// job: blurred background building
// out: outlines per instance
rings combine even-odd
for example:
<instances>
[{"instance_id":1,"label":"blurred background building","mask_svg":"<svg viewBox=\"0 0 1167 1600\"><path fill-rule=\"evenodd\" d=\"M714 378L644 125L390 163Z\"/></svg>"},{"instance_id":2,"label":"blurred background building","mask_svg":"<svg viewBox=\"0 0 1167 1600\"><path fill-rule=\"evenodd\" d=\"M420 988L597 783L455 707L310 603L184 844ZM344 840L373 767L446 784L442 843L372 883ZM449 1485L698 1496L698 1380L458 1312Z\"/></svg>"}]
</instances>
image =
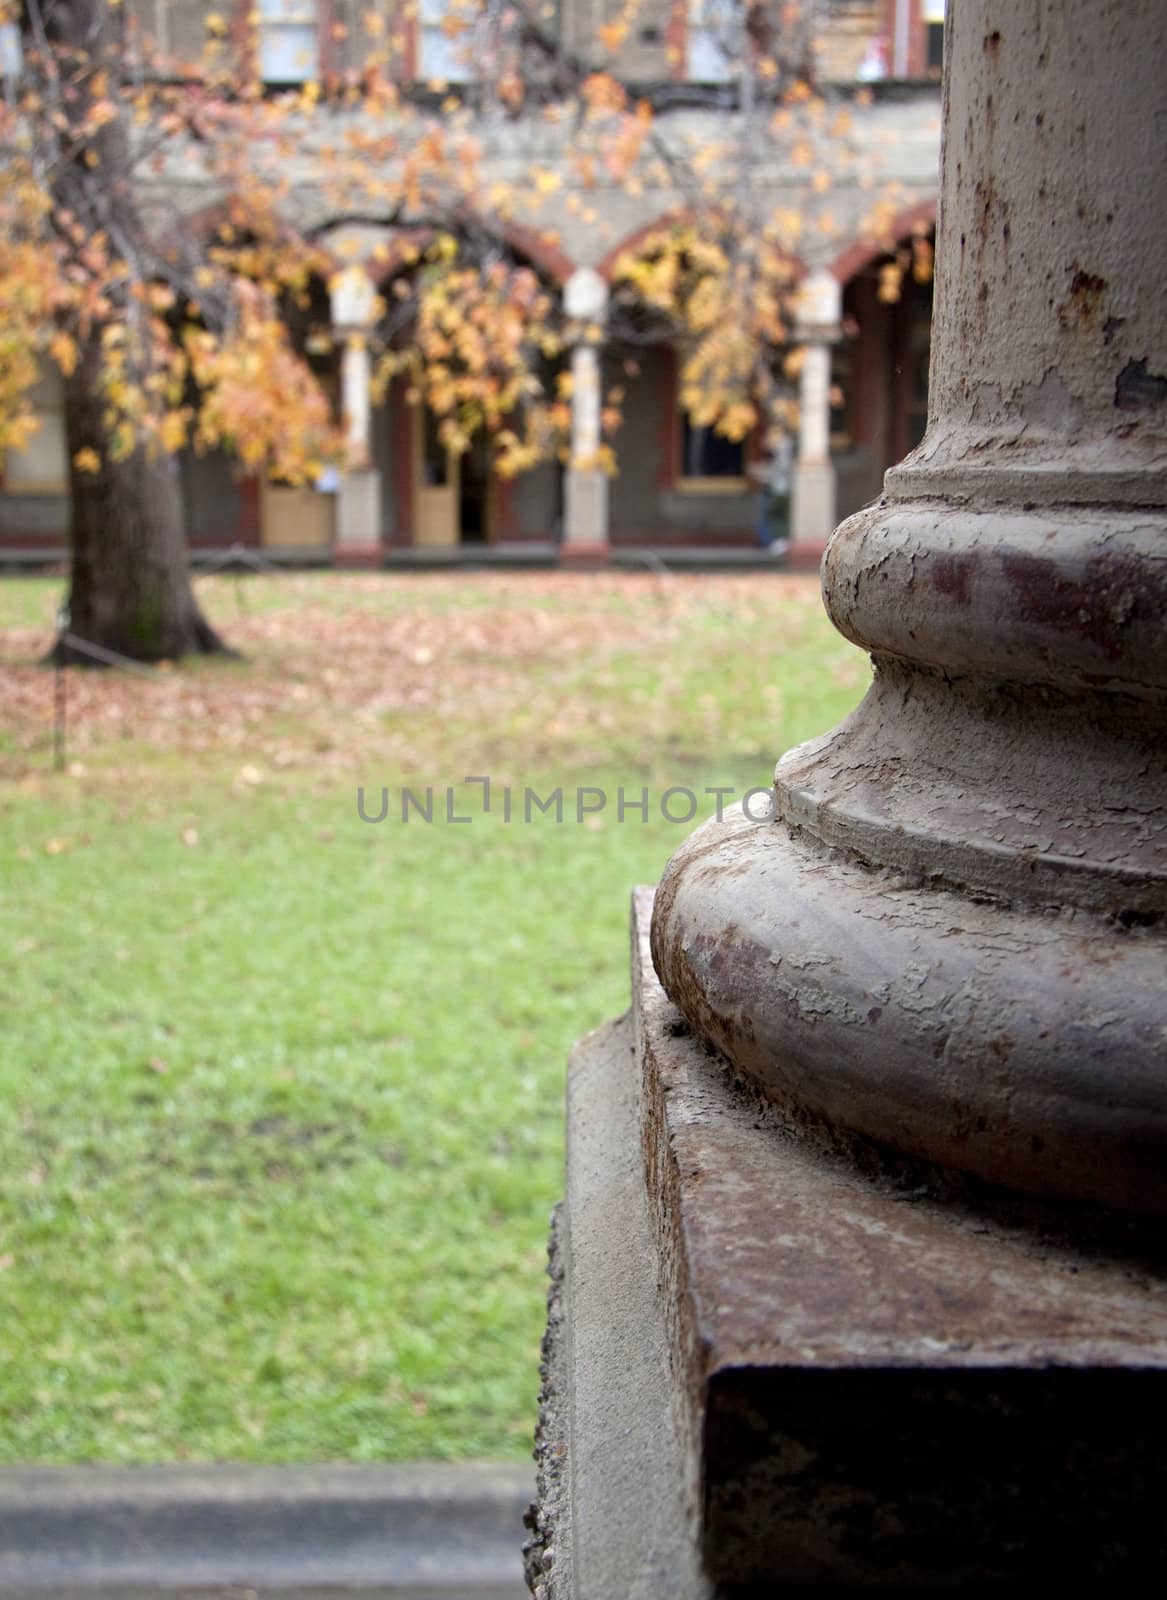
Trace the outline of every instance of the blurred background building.
<instances>
[{"instance_id":1,"label":"blurred background building","mask_svg":"<svg viewBox=\"0 0 1167 1600\"><path fill-rule=\"evenodd\" d=\"M821 0L804 8L809 71L821 91L848 105L853 129L830 177L832 229L808 233L795 268L806 287L798 437L789 516L793 560L815 561L836 523L877 494L885 471L919 443L926 418L932 290L930 280L898 267L913 244L930 241L935 221L944 0ZM380 404L367 400L369 359L361 328L375 297L354 285L339 227L335 236L337 274L316 284L302 342L349 430L354 468L300 489L245 476L227 455L184 453L178 460L189 543L194 552L242 544L281 558L366 565L459 553L548 554L566 538L564 469L550 462L508 481L492 471L485 439L460 456L448 453L426 408L407 403L404 380L395 380ZM757 544L756 448L692 426L680 407L677 353L654 343L628 367L623 421L614 443L619 465L595 539L616 549L745 549ZM732 67L719 43L720 11L738 0L643 0L621 45L604 63L633 92L651 95L662 134L691 150L719 137L741 112ZM639 195L601 182L589 211L547 204L540 230L514 227L510 246L559 294L582 268L609 281L621 254L684 211L684 193L663 183ZM65 554L68 528L67 457L58 373L47 367L34 398L41 426L25 451L10 453L0 481L0 559L42 559ZM260 0L256 18L261 75L272 90L359 73L369 36L357 22L362 0ZM481 56L442 28L451 0L374 0L401 43L394 58L403 102L433 100L435 86L472 87ZM570 138L540 111L483 119L484 173L510 179L533 159L552 171L570 155ZM126 0L163 53L194 61L205 36L212 0ZM606 19L628 10L607 0L561 0L538 15L565 52L586 59ZM318 225L323 202L310 148L304 148L289 187L289 225ZM187 172L166 173L167 197L187 215L213 219L224 201ZM812 174L808 169L762 167L754 177L787 209L810 205ZM401 263L383 239L357 270L383 292ZM868 225L874 196L889 196L877 237ZM3 69L19 73L19 49L8 28ZM552 71L541 104L556 93Z\"/></svg>"}]
</instances>

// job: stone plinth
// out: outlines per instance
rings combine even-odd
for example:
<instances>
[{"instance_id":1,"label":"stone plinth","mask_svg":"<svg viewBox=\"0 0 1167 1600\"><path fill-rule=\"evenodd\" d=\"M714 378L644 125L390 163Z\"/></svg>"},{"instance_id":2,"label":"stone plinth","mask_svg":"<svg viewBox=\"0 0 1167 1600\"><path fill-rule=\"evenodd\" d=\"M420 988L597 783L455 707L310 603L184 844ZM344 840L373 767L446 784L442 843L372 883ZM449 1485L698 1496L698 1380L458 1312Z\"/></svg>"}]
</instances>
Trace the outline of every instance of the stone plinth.
<instances>
[{"instance_id":1,"label":"stone plinth","mask_svg":"<svg viewBox=\"0 0 1167 1600\"><path fill-rule=\"evenodd\" d=\"M695 1036L657 982L647 943L653 891L639 890L633 908L633 1015L578 1046L569 1078L568 1202L560 1218L543 1435L544 1523L532 1566L549 1599L734 1595L738 1584L972 1589L1072 1579L1134 1582L1141 1561L1161 1562L1167 1537L1153 1509L1167 1485L1167 1448L1152 1420L1167 1397L1167 1288L1137 1223L1083 1234L1078 1219L954 1191L950 1178L817 1137L745 1088L724 1059Z\"/></svg>"},{"instance_id":2,"label":"stone plinth","mask_svg":"<svg viewBox=\"0 0 1167 1600\"><path fill-rule=\"evenodd\" d=\"M345 471L342 475L338 491L337 536L334 548L334 561L338 566L379 566L382 559L381 530L381 474L375 469Z\"/></svg>"}]
</instances>

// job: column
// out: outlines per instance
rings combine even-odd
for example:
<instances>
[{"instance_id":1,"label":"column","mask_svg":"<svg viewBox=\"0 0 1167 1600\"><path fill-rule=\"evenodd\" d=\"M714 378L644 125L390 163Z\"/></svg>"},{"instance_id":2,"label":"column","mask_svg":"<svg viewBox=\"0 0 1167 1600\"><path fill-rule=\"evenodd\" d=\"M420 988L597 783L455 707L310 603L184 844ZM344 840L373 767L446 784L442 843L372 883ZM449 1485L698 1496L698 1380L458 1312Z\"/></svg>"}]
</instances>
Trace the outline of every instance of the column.
<instances>
[{"instance_id":1,"label":"column","mask_svg":"<svg viewBox=\"0 0 1167 1600\"><path fill-rule=\"evenodd\" d=\"M801 288L795 333L803 348L800 373L800 415L798 452L793 474L791 532L793 546L804 556L820 555L835 526L835 473L830 457L830 411L831 345L837 336L841 305L841 287L829 272L814 273Z\"/></svg>"},{"instance_id":2,"label":"column","mask_svg":"<svg viewBox=\"0 0 1167 1600\"><path fill-rule=\"evenodd\" d=\"M772 790L696 830L634 907L632 1014L581 1042L570 1066L567 1200L556 1221L529 1571L537 1593L693 1597L790 1589L992 1592L1074 1580L1122 1593L1166 1544L1151 1506L1167 1491L1167 1460L1150 1416L1167 1400L1167 1318L1161 1234L1167 1196L1167 335L1163 317L1167 11L1158 0L1063 0L1057 7L968 0L950 8L929 425L921 449L887 474L883 497L837 529L822 566L830 619L874 663L870 692L843 724L780 759Z\"/></svg>"},{"instance_id":3,"label":"column","mask_svg":"<svg viewBox=\"0 0 1167 1600\"><path fill-rule=\"evenodd\" d=\"M371 408L370 384L371 366L366 335L362 329L347 333L341 352L341 397L348 455L348 465L351 471L367 470L369 464Z\"/></svg>"},{"instance_id":4,"label":"column","mask_svg":"<svg viewBox=\"0 0 1167 1600\"><path fill-rule=\"evenodd\" d=\"M596 457L602 441L601 422L602 397L599 352L591 333L602 324L608 297L607 284L593 269L577 269L565 287L565 308L570 319L578 325L578 337L571 355L572 389L571 456L566 474L564 531L561 555L565 561L592 561L605 559L608 552L608 474L597 464Z\"/></svg>"},{"instance_id":5,"label":"column","mask_svg":"<svg viewBox=\"0 0 1167 1600\"><path fill-rule=\"evenodd\" d=\"M954 8L942 178L943 239L938 250L929 427L919 452L887 474L882 500L841 525L824 559L824 598L835 626L874 657L875 679L862 707L828 738L786 754L775 773L773 827L749 828L728 849L739 871L719 885L706 855L699 885L683 852L669 872L655 938L665 988L700 1008L705 1030L770 1091L852 1131L1012 1187L1112 1204L1167 1207L1167 1069L1160 1041L1167 948L1148 932L1167 912L1167 821L1162 736L1167 707L1167 545L1161 508L1167 503L1167 355L1159 285L1167 233L1163 164L1152 160L1154 122L1167 111L1153 50L1167 35L1167 12L1150 0L1101 5L1075 0L1039 17L991 0ZM739 916L743 851L771 886L764 896L749 879L751 950L733 965L733 1004L690 952ZM800 938L834 949L832 966L807 975L795 1005L772 954L795 961ZM890 922L882 873L898 874L899 913ZM1121 1016L1100 1031L1091 1021L1121 993ZM800 1019L812 993L826 1006L813 1030ZM1008 1068L985 1069L1004 1050Z\"/></svg>"},{"instance_id":6,"label":"column","mask_svg":"<svg viewBox=\"0 0 1167 1600\"><path fill-rule=\"evenodd\" d=\"M348 459L338 487L336 544L333 557L338 565L359 566L379 565L381 555L381 477L371 458L371 370L367 331L375 313L376 289L363 268L355 265L336 275L330 286L333 326L341 347L341 401Z\"/></svg>"}]
</instances>

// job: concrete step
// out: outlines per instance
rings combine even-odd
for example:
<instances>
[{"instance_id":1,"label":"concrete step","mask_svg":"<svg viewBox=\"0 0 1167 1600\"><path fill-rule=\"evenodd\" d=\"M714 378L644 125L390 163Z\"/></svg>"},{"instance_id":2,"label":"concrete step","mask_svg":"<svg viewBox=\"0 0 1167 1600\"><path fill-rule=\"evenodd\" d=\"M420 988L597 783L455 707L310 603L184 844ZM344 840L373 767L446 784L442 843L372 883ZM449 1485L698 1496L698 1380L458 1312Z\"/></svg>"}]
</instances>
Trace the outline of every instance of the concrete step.
<instances>
[{"instance_id":1,"label":"concrete step","mask_svg":"<svg viewBox=\"0 0 1167 1600\"><path fill-rule=\"evenodd\" d=\"M0 1597L18 1600L296 1600L522 1600L522 1516L533 1491L533 1469L512 1465L428 1463L402 1466L0 1468Z\"/></svg>"}]
</instances>

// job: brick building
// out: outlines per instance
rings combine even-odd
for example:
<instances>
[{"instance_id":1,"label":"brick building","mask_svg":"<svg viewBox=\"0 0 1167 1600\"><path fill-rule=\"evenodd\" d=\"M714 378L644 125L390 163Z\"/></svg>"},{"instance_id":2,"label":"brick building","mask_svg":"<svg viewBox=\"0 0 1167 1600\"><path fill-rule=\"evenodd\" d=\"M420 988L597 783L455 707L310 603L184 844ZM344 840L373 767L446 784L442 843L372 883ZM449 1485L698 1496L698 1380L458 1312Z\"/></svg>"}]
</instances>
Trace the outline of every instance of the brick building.
<instances>
[{"instance_id":1,"label":"brick building","mask_svg":"<svg viewBox=\"0 0 1167 1600\"><path fill-rule=\"evenodd\" d=\"M369 403L364 330L374 295L393 274L392 235L365 229L355 258L342 228L324 242L334 248L338 274L317 286L321 318L311 356L347 423L353 469L313 489L294 489L244 476L226 456L185 454L178 463L191 548L255 545L274 555L368 564L486 546L540 550L576 540L619 548L748 547L756 542L757 500L749 441L738 447L690 426L679 407L677 353L665 344L639 351L615 445L620 470L609 487L576 483L554 463L507 482L492 473L483 443L461 457L447 456L431 420L394 384L380 406ZM931 286L905 274L897 296L884 292L895 249L930 232L936 214L942 0L830 0L806 11L815 20L804 42L821 85L851 112L853 132L831 175L832 229L808 234L795 266L804 284L800 424L790 514L795 556L812 559L838 520L878 493L884 471L919 441L926 412ZM724 29L739 0L643 0L612 70L655 101L661 137L690 152L724 131L740 113ZM592 221L549 203L539 231L516 227L513 245L559 293L602 294L622 251L685 210L684 194L664 182L636 197L614 184L598 191ZM0 486L0 559L64 552L67 539L66 453L58 381L47 370L34 396L42 427L24 453L9 455ZM264 80L275 87L357 73L368 38L356 22L359 0L259 0L256 41ZM449 0L374 0L385 11L404 101L423 99L433 82L473 85L478 54L441 28ZM512 175L533 158L552 171L570 158L570 135L541 117L494 120L483 131L486 170ZM132 0L142 25L174 59L197 59L211 0ZM565 50L586 58L599 26L622 10L610 0L563 0L549 26ZM810 172L767 168L755 180L795 211L811 203ZM168 200L189 216L211 213L222 200L179 171L166 174ZM316 221L320 191L307 154L298 167L289 205L293 227ZM876 243L869 227L873 193L895 194ZM10 40L3 56L9 70L19 70ZM587 385L577 385L575 405L586 409Z\"/></svg>"}]
</instances>

